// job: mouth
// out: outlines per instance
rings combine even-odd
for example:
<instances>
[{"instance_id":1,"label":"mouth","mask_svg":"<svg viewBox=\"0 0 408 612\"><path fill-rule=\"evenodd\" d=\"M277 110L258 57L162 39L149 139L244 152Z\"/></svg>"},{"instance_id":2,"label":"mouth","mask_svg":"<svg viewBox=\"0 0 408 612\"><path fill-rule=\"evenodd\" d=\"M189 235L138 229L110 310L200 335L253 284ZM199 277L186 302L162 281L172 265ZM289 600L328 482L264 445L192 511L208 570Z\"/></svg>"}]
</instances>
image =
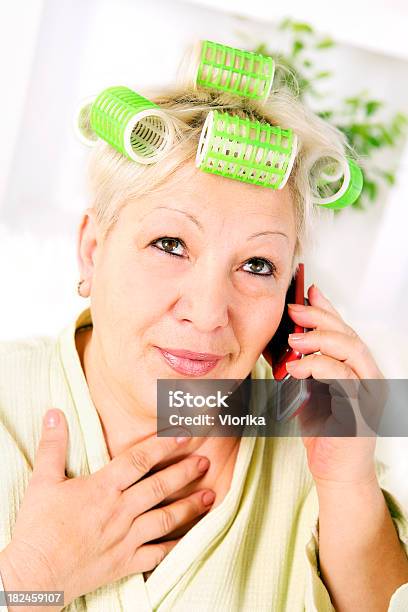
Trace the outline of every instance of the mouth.
<instances>
[{"instance_id":1,"label":"mouth","mask_svg":"<svg viewBox=\"0 0 408 612\"><path fill-rule=\"evenodd\" d=\"M191 376L200 376L204 375L216 367L217 363L224 357L221 355L216 355L208 353L197 353L185 350L167 349L156 347L160 352L167 364L175 371L181 374Z\"/></svg>"}]
</instances>

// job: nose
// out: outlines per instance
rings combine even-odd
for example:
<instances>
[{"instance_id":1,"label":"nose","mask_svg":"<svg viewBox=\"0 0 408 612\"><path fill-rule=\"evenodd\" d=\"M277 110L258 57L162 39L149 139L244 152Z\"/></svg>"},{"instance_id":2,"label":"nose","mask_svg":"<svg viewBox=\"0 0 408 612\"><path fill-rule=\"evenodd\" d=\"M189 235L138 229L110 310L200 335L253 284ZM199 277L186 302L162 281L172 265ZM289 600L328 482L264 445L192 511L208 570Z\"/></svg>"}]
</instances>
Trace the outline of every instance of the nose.
<instances>
[{"instance_id":1,"label":"nose","mask_svg":"<svg viewBox=\"0 0 408 612\"><path fill-rule=\"evenodd\" d=\"M175 314L178 319L190 321L199 332L212 332L227 325L229 321L229 313L233 290L230 279L219 259L214 258L214 260L207 260L193 266L183 281L180 291L180 297L175 307Z\"/></svg>"}]
</instances>

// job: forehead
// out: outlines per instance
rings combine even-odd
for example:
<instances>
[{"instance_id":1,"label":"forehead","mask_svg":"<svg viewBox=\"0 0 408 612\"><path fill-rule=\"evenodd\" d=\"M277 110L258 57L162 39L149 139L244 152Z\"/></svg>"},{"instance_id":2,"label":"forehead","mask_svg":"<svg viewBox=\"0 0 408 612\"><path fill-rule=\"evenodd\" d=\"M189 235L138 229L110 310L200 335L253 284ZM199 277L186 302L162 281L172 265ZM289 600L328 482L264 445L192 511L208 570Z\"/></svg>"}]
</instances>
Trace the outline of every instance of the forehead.
<instances>
[{"instance_id":1,"label":"forehead","mask_svg":"<svg viewBox=\"0 0 408 612\"><path fill-rule=\"evenodd\" d=\"M197 217L211 221L221 220L242 223L255 222L259 225L268 220L285 230L288 235L294 235L295 227L294 205L292 199L291 192L287 184L281 191L257 185L253 185L240 181L204 172L196 167L194 161L190 160L181 166L163 182L161 186L148 195L139 199L137 207L130 207L137 218L142 218L152 210L160 206L164 206L181 208Z\"/></svg>"}]
</instances>

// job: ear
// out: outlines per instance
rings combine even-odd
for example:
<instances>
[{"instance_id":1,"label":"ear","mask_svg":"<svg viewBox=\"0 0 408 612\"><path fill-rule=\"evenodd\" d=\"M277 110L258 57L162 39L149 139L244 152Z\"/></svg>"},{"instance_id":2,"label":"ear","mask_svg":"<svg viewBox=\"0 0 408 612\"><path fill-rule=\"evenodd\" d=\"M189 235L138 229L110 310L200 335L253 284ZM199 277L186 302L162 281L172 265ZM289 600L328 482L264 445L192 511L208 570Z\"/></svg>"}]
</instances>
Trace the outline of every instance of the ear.
<instances>
[{"instance_id":1,"label":"ear","mask_svg":"<svg viewBox=\"0 0 408 612\"><path fill-rule=\"evenodd\" d=\"M77 244L77 257L80 274L80 278L84 280L82 288L82 295L85 297L89 296L91 290L93 274L95 269L98 248L101 244L101 238L99 228L96 219L95 210L92 208L87 208L84 213L78 229Z\"/></svg>"}]
</instances>

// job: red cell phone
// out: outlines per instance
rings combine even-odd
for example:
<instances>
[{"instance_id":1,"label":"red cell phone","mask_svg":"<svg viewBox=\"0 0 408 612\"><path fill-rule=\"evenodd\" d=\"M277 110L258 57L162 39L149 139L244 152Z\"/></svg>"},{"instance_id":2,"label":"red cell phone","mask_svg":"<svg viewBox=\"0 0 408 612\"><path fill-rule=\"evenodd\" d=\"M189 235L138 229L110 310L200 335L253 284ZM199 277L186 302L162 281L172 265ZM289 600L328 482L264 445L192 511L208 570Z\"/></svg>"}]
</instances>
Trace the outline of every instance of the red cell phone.
<instances>
[{"instance_id":1,"label":"red cell phone","mask_svg":"<svg viewBox=\"0 0 408 612\"><path fill-rule=\"evenodd\" d=\"M273 337L268 343L262 353L266 360L272 368L274 378L281 383L277 385L275 401L276 405L276 420L283 421L295 417L310 398L311 391L310 386L310 379L296 379L286 371L286 362L303 358L303 354L290 347L288 343L288 333L302 333L310 330L298 325L289 317L287 303L306 304L310 303L304 295L304 264L300 262L297 272L288 289L285 301L285 307L280 324Z\"/></svg>"}]
</instances>

